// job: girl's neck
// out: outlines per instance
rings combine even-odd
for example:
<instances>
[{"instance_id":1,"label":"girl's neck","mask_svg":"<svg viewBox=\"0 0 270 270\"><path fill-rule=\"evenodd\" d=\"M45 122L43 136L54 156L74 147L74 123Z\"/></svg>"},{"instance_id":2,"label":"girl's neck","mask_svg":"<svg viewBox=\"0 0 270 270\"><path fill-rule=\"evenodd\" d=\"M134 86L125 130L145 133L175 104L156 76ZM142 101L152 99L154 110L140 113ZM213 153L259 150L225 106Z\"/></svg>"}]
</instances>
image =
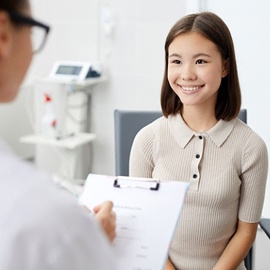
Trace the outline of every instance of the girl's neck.
<instances>
[{"instance_id":1,"label":"girl's neck","mask_svg":"<svg viewBox=\"0 0 270 270\"><path fill-rule=\"evenodd\" d=\"M215 111L210 108L208 109L203 108L203 109L185 106L184 106L181 114L183 119L185 122L189 127L190 128L196 132L198 132L210 130L213 126L215 126L218 121L215 116Z\"/></svg>"}]
</instances>

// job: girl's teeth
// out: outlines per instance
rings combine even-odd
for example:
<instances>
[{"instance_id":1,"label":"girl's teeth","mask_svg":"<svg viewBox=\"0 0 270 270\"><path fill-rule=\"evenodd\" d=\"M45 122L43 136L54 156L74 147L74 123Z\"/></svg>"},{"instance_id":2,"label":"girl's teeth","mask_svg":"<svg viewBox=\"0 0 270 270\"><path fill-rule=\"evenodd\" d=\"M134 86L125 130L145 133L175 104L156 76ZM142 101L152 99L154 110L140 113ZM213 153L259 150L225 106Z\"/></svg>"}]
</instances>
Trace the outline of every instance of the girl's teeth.
<instances>
[{"instance_id":1,"label":"girl's teeth","mask_svg":"<svg viewBox=\"0 0 270 270\"><path fill-rule=\"evenodd\" d=\"M183 87L182 86L183 90L188 91L194 91L199 89L199 87Z\"/></svg>"}]
</instances>

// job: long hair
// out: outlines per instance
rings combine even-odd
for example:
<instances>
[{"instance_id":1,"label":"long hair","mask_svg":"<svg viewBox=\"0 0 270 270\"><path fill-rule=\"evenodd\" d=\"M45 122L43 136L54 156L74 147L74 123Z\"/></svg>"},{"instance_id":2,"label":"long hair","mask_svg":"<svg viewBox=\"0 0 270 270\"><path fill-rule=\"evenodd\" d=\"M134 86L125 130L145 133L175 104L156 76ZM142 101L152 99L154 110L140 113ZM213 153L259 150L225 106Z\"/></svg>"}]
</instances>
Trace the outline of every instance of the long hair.
<instances>
[{"instance_id":1,"label":"long hair","mask_svg":"<svg viewBox=\"0 0 270 270\"><path fill-rule=\"evenodd\" d=\"M179 98L172 89L167 78L168 64L168 49L170 45L176 37L184 33L193 32L199 33L214 43L217 47L221 55L223 60L228 62L228 75L222 79L218 92L217 101L215 109L215 115L218 120L222 119L228 121L238 116L241 106L241 93L238 76L237 67L233 41L229 29L220 17L213 13L209 12L200 12L202 13L188 15L177 21L168 34L165 43L165 65L163 81L161 91L161 106L164 116L168 117L169 115L178 113L182 110L183 104Z\"/></svg>"}]
</instances>

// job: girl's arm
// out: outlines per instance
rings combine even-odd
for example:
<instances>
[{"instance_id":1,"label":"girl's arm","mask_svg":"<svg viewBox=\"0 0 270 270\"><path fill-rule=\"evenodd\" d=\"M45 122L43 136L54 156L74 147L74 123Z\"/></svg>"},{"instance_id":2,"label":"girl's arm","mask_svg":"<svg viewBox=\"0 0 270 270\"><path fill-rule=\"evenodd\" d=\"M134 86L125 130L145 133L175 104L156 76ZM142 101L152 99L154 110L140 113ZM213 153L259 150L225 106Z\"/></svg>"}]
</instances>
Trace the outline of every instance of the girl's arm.
<instances>
[{"instance_id":1,"label":"girl's arm","mask_svg":"<svg viewBox=\"0 0 270 270\"><path fill-rule=\"evenodd\" d=\"M228 244L224 251L222 255L213 269L214 270L235 270L240 264L244 259L248 253L256 237L258 223L248 223L238 220L238 227L234 235Z\"/></svg>"},{"instance_id":2,"label":"girl's arm","mask_svg":"<svg viewBox=\"0 0 270 270\"><path fill-rule=\"evenodd\" d=\"M164 270L175 270L175 269L171 262L169 258L168 257Z\"/></svg>"}]
</instances>

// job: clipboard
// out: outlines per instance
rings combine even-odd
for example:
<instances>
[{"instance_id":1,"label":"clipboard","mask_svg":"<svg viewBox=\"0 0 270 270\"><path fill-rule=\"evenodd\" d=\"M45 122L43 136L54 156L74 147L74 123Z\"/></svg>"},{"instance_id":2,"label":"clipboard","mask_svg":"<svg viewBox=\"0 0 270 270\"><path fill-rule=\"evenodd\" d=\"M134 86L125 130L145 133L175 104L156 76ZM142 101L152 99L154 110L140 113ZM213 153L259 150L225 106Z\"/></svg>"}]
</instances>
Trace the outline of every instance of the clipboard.
<instances>
[{"instance_id":1,"label":"clipboard","mask_svg":"<svg viewBox=\"0 0 270 270\"><path fill-rule=\"evenodd\" d=\"M104 175L89 174L84 185L83 191L79 198L79 203L86 206L90 209L107 200L111 200L114 204L114 210L116 214L116 237L113 243L114 254L118 270L132 270L136 269L159 270L163 270L167 259L169 246L175 230L189 185L189 182L169 181L161 181L157 179L143 178L117 177Z\"/></svg>"},{"instance_id":2,"label":"clipboard","mask_svg":"<svg viewBox=\"0 0 270 270\"><path fill-rule=\"evenodd\" d=\"M157 191L159 189L160 181L157 179L139 178L135 179L127 177L117 177L114 179L114 183L113 186L117 188L131 188L144 189L153 190ZM134 184L132 186L132 180ZM125 183L122 183L123 182Z\"/></svg>"}]
</instances>

